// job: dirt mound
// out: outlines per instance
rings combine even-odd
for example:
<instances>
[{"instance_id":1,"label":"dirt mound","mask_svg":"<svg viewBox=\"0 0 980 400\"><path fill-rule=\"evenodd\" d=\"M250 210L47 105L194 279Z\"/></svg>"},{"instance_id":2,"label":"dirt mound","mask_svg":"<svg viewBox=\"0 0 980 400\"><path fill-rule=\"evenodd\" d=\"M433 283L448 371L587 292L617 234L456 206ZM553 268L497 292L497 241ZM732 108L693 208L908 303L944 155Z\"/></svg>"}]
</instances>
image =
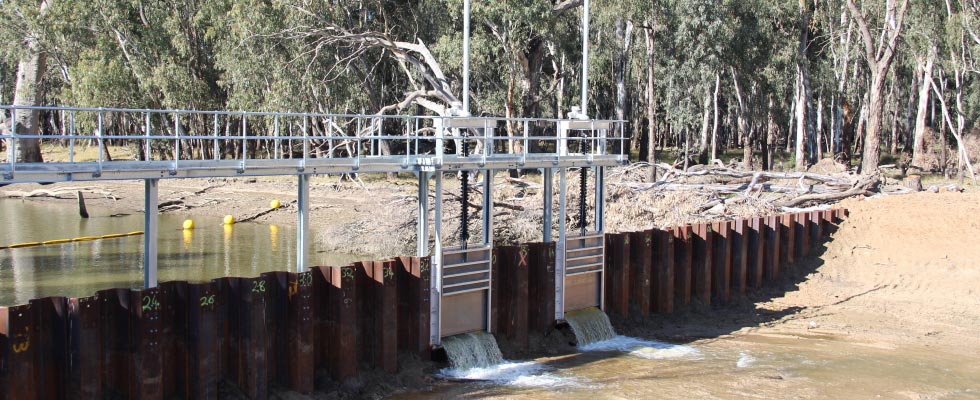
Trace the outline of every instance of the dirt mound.
<instances>
[{"instance_id":1,"label":"dirt mound","mask_svg":"<svg viewBox=\"0 0 980 400\"><path fill-rule=\"evenodd\" d=\"M795 306L805 308L801 315L775 328L814 332L811 327L819 325L819 331L886 346L912 343L943 347L954 352L965 347L975 352L980 348L980 266L980 246L976 246L974 237L980 224L980 196L976 193L921 193L911 195L847 201L841 204L851 210L851 217L840 226L817 265L810 265L816 270L793 291L767 305L774 309Z\"/></svg>"},{"instance_id":2,"label":"dirt mound","mask_svg":"<svg viewBox=\"0 0 980 400\"><path fill-rule=\"evenodd\" d=\"M830 174L845 173L848 171L848 167L830 158L826 158L819 161L808 169L807 172L813 173L824 174Z\"/></svg>"}]
</instances>

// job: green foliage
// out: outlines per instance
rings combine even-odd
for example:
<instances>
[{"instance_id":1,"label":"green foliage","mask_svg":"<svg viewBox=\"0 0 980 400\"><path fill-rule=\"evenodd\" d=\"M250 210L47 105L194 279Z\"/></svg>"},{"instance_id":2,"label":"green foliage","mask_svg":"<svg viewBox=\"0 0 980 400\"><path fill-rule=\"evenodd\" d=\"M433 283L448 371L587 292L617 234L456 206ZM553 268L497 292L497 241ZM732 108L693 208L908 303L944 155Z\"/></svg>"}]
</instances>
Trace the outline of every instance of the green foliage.
<instances>
[{"instance_id":1,"label":"green foliage","mask_svg":"<svg viewBox=\"0 0 980 400\"><path fill-rule=\"evenodd\" d=\"M24 55L24 38L35 37L49 57L45 100L53 104L111 107L320 111L343 113L372 112L404 100L408 92L433 89L417 67L400 61L389 48L356 41L358 35L425 44L439 63L455 96L462 93L462 0L364 2L291 0L190 0L182 2L151 2L132 0L55 0L43 14L34 0L2 0L0 8L0 103L11 102L18 60ZM676 133L700 125L704 95L713 89L716 75L721 78L722 132L731 132L737 110L734 87L737 79L753 130L764 131L769 120L777 121L779 132L787 132L798 61L808 66L815 95L826 100L837 94L845 65L848 81L840 95L850 104L859 105L867 88L867 68L858 60L863 49L843 0L816 2L749 0L593 0L590 62L591 116L614 118L618 83L625 83L628 119L641 126L644 115L647 66L645 33L653 33L657 122ZM477 114L546 117L562 116L578 99L581 66L580 7L556 12L557 1L531 0L474 1L472 5L471 111ZM919 58L935 50L944 76L950 79L957 68L962 72L963 112L970 130L978 116L977 63L980 53L978 11L968 4L913 0L891 81L902 100L893 102L891 112L902 112ZM873 27L883 23L885 0L855 0ZM810 13L807 47L799 61L800 23L802 12ZM634 26L628 49L623 31L627 24ZM416 113L415 107L397 112Z\"/></svg>"}]
</instances>

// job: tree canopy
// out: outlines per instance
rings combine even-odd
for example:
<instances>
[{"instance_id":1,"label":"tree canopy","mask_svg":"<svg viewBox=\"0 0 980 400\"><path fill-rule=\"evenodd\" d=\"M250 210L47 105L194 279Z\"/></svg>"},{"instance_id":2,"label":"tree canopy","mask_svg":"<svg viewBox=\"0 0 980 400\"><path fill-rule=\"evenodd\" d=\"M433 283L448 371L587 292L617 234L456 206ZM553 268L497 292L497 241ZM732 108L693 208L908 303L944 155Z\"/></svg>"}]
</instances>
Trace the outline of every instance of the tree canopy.
<instances>
[{"instance_id":1,"label":"tree canopy","mask_svg":"<svg viewBox=\"0 0 980 400\"><path fill-rule=\"evenodd\" d=\"M745 148L744 164L773 168L772 153L797 148L797 168L833 154L848 164L859 154L866 168L878 166L878 150L911 152L920 135L967 135L976 128L980 42L980 3L976 0L775 0L593 0L591 8L589 116L625 120L639 159L647 159L646 149L682 149L706 157L709 136L712 148ZM252 110L406 114L442 113L462 96L462 0L324 1L294 0L1 0L0 7L0 105L21 99L35 104L101 107ZM477 0L472 3L471 113L518 117L558 117L578 103L582 60L580 30L581 0ZM20 81L31 64L39 69L34 87ZM32 129L44 131L59 124L35 123ZM27 96L26 87L40 88L37 96Z\"/></svg>"}]
</instances>

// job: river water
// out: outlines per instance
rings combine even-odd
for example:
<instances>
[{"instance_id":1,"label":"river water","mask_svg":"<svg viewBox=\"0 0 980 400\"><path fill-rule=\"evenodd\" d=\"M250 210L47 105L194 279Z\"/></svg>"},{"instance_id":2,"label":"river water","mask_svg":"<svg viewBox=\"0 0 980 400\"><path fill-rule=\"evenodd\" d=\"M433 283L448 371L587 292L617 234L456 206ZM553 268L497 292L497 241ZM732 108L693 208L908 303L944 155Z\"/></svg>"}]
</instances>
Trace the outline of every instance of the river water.
<instances>
[{"instance_id":1,"label":"river water","mask_svg":"<svg viewBox=\"0 0 980 400\"><path fill-rule=\"evenodd\" d=\"M226 276L256 276L263 272L294 269L296 256L296 231L294 227L247 223L223 226L220 219L200 217L190 214L168 213L159 215L158 277L160 281L180 280L203 281ZM0 305L24 304L34 298L50 296L89 296L102 289L142 286L143 236L128 236L121 238L76 242L25 248L0 250ZM59 203L0 198L0 246L21 243L117 234L143 230L143 214L115 215L111 210L89 209L90 218L82 220L74 206ZM312 265L343 265L367 257L338 253L320 252L313 249L310 254ZM196 229L187 231L181 229L183 221L189 218L195 221Z\"/></svg>"},{"instance_id":2,"label":"river water","mask_svg":"<svg viewBox=\"0 0 980 400\"><path fill-rule=\"evenodd\" d=\"M926 347L896 347L854 342L826 335L739 334L684 344L673 344L622 337L580 348L573 354L522 361L510 361L493 368L480 368L467 371L445 370L444 375L459 381L448 381L436 385L433 391L404 393L394 397L400 399L510 398L515 399L766 399L814 398L821 399L979 399L980 393L980 355L943 353Z\"/></svg>"},{"instance_id":3,"label":"river water","mask_svg":"<svg viewBox=\"0 0 980 400\"><path fill-rule=\"evenodd\" d=\"M495 366L441 372L453 381L438 382L432 391L409 392L393 396L400 399L459 398L577 399L684 399L801 398L980 399L980 354L970 351L864 343L847 338L815 334L808 335L747 333L675 344L619 336L580 348L570 354L526 360L511 360ZM171 213L160 215L159 280L206 280L223 276L254 276L266 271L294 269L295 263L295 228L243 222L226 229L218 219ZM23 304L34 298L49 296L89 296L99 289L142 286L142 235L120 238L26 248L0 250L0 305ZM90 210L90 219L80 219L74 206L44 202L0 199L0 245L121 233L143 230L143 214L113 216L109 210ZM318 252L311 253L313 265L340 265L366 257ZM191 232L179 229L185 218L194 218L198 227Z\"/></svg>"}]
</instances>

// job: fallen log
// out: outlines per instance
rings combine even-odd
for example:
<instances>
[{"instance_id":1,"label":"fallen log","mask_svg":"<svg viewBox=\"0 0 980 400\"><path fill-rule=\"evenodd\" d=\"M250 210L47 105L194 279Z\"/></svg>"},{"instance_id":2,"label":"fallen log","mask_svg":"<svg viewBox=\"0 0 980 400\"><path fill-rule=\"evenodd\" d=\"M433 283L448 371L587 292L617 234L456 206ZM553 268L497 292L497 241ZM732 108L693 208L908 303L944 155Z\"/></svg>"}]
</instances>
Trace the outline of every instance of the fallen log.
<instances>
[{"instance_id":1,"label":"fallen log","mask_svg":"<svg viewBox=\"0 0 980 400\"><path fill-rule=\"evenodd\" d=\"M850 189L842 192L834 193L821 193L809 194L783 201L778 201L774 204L781 207L796 207L806 203L815 202L821 203L837 201L847 198L859 195L871 196L874 193L873 188L879 184L880 180L880 174L876 173L862 178Z\"/></svg>"},{"instance_id":2,"label":"fallen log","mask_svg":"<svg viewBox=\"0 0 980 400\"><path fill-rule=\"evenodd\" d=\"M854 183L845 176L837 176L805 172L792 172L786 173L766 171L742 171L725 168L712 167L696 171L687 171L677 170L668 164L660 163L656 167L666 170L672 175L680 177L713 176L723 176L733 178L751 178L755 179L759 178L774 179L801 179L810 180L827 183L844 184Z\"/></svg>"}]
</instances>

